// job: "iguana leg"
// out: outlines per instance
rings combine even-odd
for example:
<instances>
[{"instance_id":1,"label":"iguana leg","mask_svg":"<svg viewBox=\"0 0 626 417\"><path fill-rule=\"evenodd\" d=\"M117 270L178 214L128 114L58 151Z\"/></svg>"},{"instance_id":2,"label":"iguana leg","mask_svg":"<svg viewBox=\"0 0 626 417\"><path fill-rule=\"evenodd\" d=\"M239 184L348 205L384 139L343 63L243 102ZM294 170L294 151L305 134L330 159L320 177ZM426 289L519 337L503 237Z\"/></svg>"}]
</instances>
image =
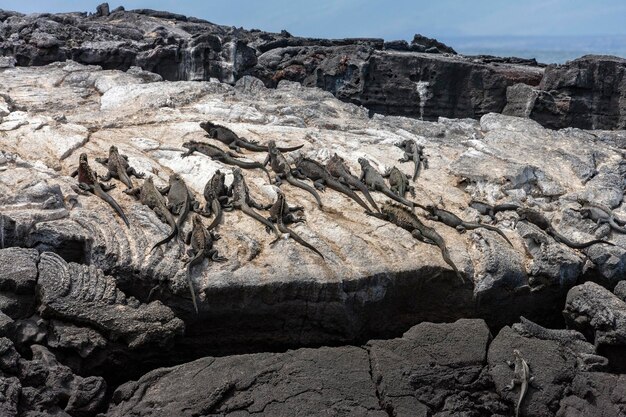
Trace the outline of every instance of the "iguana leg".
<instances>
[{"instance_id":1,"label":"iguana leg","mask_svg":"<svg viewBox=\"0 0 626 417\"><path fill-rule=\"evenodd\" d=\"M304 210L304 207L302 206L292 206L294 207L289 207L289 212L293 212L302 211Z\"/></svg>"},{"instance_id":2,"label":"iguana leg","mask_svg":"<svg viewBox=\"0 0 626 417\"><path fill-rule=\"evenodd\" d=\"M103 176L99 177L100 180L105 181L109 181L113 177L110 171Z\"/></svg>"},{"instance_id":3,"label":"iguana leg","mask_svg":"<svg viewBox=\"0 0 626 417\"><path fill-rule=\"evenodd\" d=\"M314 182L314 187L318 190L323 192L324 190L325 192L326 187L324 184L324 180L320 179L319 179L315 181Z\"/></svg>"},{"instance_id":4,"label":"iguana leg","mask_svg":"<svg viewBox=\"0 0 626 417\"><path fill-rule=\"evenodd\" d=\"M217 262L223 262L227 261L227 258L224 257L219 255L218 251L215 249L211 249L208 254L208 256L212 261Z\"/></svg>"},{"instance_id":5,"label":"iguana leg","mask_svg":"<svg viewBox=\"0 0 626 417\"><path fill-rule=\"evenodd\" d=\"M250 197L248 200L248 203L250 206L259 210L267 210L271 208L272 206L272 204L264 205L260 204Z\"/></svg>"},{"instance_id":6,"label":"iguana leg","mask_svg":"<svg viewBox=\"0 0 626 417\"><path fill-rule=\"evenodd\" d=\"M95 161L104 165L108 164L108 160L110 159L107 158L95 158Z\"/></svg>"},{"instance_id":7,"label":"iguana leg","mask_svg":"<svg viewBox=\"0 0 626 417\"><path fill-rule=\"evenodd\" d=\"M212 231L209 231L209 233L213 241L217 241L221 239L221 235Z\"/></svg>"},{"instance_id":8,"label":"iguana leg","mask_svg":"<svg viewBox=\"0 0 626 417\"><path fill-rule=\"evenodd\" d=\"M283 221L287 224L298 223L303 223L307 221L303 218L294 216L294 215L290 213L286 215Z\"/></svg>"},{"instance_id":9,"label":"iguana leg","mask_svg":"<svg viewBox=\"0 0 626 417\"><path fill-rule=\"evenodd\" d=\"M145 173L139 172L137 172L134 168L130 167L128 167L126 171L129 176L134 176L137 178L141 179L145 177Z\"/></svg>"},{"instance_id":10,"label":"iguana leg","mask_svg":"<svg viewBox=\"0 0 626 417\"><path fill-rule=\"evenodd\" d=\"M509 384L503 388L503 391L509 391L513 390L515 386L518 382L519 381L515 378L511 380L510 384Z\"/></svg>"},{"instance_id":11,"label":"iguana leg","mask_svg":"<svg viewBox=\"0 0 626 417\"><path fill-rule=\"evenodd\" d=\"M195 152L195 149L189 149L188 151L181 154L181 158L185 158L191 155Z\"/></svg>"},{"instance_id":12,"label":"iguana leg","mask_svg":"<svg viewBox=\"0 0 626 417\"><path fill-rule=\"evenodd\" d=\"M400 162L407 162L411 160L411 156L405 152L403 157L397 160Z\"/></svg>"},{"instance_id":13,"label":"iguana leg","mask_svg":"<svg viewBox=\"0 0 626 417\"><path fill-rule=\"evenodd\" d=\"M140 187L137 187L135 188L123 190L124 193L128 195L135 196L136 196L140 193L141 189Z\"/></svg>"},{"instance_id":14,"label":"iguana leg","mask_svg":"<svg viewBox=\"0 0 626 417\"><path fill-rule=\"evenodd\" d=\"M282 183L282 179L278 174L275 178L275 185L279 187L280 187Z\"/></svg>"},{"instance_id":15,"label":"iguana leg","mask_svg":"<svg viewBox=\"0 0 626 417\"><path fill-rule=\"evenodd\" d=\"M466 228L462 225L458 225L457 227L456 225L456 229L460 234L461 232L461 234L466 232Z\"/></svg>"},{"instance_id":16,"label":"iguana leg","mask_svg":"<svg viewBox=\"0 0 626 417\"><path fill-rule=\"evenodd\" d=\"M100 183L100 188L101 186L102 190L106 192L111 190L112 189L116 188L116 184L108 183Z\"/></svg>"}]
</instances>

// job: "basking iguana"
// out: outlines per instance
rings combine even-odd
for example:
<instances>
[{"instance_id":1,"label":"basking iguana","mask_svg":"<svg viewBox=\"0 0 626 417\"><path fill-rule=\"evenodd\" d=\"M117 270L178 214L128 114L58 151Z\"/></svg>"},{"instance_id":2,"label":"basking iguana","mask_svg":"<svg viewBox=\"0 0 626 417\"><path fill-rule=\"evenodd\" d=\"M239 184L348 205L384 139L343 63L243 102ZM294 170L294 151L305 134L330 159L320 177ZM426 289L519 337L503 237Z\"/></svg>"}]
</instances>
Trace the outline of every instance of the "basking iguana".
<instances>
[{"instance_id":1,"label":"basking iguana","mask_svg":"<svg viewBox=\"0 0 626 417\"><path fill-rule=\"evenodd\" d=\"M428 161L423 152L423 147L413 140L407 139L395 144L398 147L404 151L404 156L398 160L401 162L407 162L413 160L415 165L413 177L413 181L416 181L420 173L422 168L427 169L428 167Z\"/></svg>"},{"instance_id":2,"label":"basking iguana","mask_svg":"<svg viewBox=\"0 0 626 417\"><path fill-rule=\"evenodd\" d=\"M196 314L198 314L198 308L195 293L191 276L191 268L205 257L215 262L225 262L227 259L219 255L218 251L213 248L213 243L221 238L220 236L205 228L199 215L194 215L192 219L193 226L191 231L187 235L185 239L185 243L191 246L188 253L191 258L187 264L186 272L193 303Z\"/></svg>"},{"instance_id":3,"label":"basking iguana","mask_svg":"<svg viewBox=\"0 0 626 417\"><path fill-rule=\"evenodd\" d=\"M178 235L178 228L176 221L167 207L165 199L157 189L153 182L153 178L151 176L145 180L141 186L133 189L124 191L128 195L138 196L141 203L149 207L160 219L168 224L171 228L170 234L165 238L154 245L151 249L151 251L157 247L170 241Z\"/></svg>"},{"instance_id":4,"label":"basking iguana","mask_svg":"<svg viewBox=\"0 0 626 417\"><path fill-rule=\"evenodd\" d=\"M108 181L113 177L118 179L127 186L129 190L134 187L130 178L131 175L141 179L145 174L137 172L134 168L130 167L126 156L120 154L116 146L112 145L110 148L108 158L96 158L96 161L106 166L108 170L107 174L101 179L104 181Z\"/></svg>"},{"instance_id":5,"label":"basking iguana","mask_svg":"<svg viewBox=\"0 0 626 417\"><path fill-rule=\"evenodd\" d=\"M272 205L262 205L258 203L250 196L248 188L240 168L235 168L233 171L234 180L228 192L231 197L231 203L234 208L240 210L249 216L258 221L271 230L277 237L276 241L282 237L280 233L272 223L253 210L250 206L251 206L260 210L268 210Z\"/></svg>"},{"instance_id":6,"label":"basking iguana","mask_svg":"<svg viewBox=\"0 0 626 417\"><path fill-rule=\"evenodd\" d=\"M480 228L484 228L495 232L502 236L506 240L509 245L513 246L512 244L502 230L494 226L479 223L467 222L463 220L454 214L446 210L440 208L430 204L425 206L419 206L429 213L428 219L438 221L445 224L450 227L456 228L460 233L464 233L465 231Z\"/></svg>"},{"instance_id":7,"label":"basking iguana","mask_svg":"<svg viewBox=\"0 0 626 417\"><path fill-rule=\"evenodd\" d=\"M340 157L335 153L326 164L326 168L330 174L341 182L362 192L372 207L379 212L380 210L374 199L372 197L366 185L361 182L358 178L351 173L343 158Z\"/></svg>"},{"instance_id":8,"label":"basking iguana","mask_svg":"<svg viewBox=\"0 0 626 417\"><path fill-rule=\"evenodd\" d=\"M291 168L288 162L276 146L275 142L272 139L268 144L268 154L263 165L266 166L269 162L273 170L276 174L276 185L280 186L282 178L290 184L306 191L313 195L320 209L323 206L319 195L314 188L300 181L295 179L291 172Z\"/></svg>"},{"instance_id":9,"label":"basking iguana","mask_svg":"<svg viewBox=\"0 0 626 417\"><path fill-rule=\"evenodd\" d=\"M70 175L74 177L78 176L79 188L84 191L88 191L99 197L110 205L119 215L127 226L130 227L129 222L121 207L119 205L106 191L113 189L115 185L100 183L96 172L91 169L88 163L88 158L86 152L79 155L79 167Z\"/></svg>"},{"instance_id":10,"label":"basking iguana","mask_svg":"<svg viewBox=\"0 0 626 417\"><path fill-rule=\"evenodd\" d=\"M228 151L224 151L217 147L207 143L196 141L187 141L181 145L189 150L181 155L182 158L186 157L197 151L209 157L214 160L219 161L226 164L235 166L246 169L259 169L264 170L271 182L271 178L268 170L260 163L255 161L253 162L242 161L238 159L238 156Z\"/></svg>"},{"instance_id":11,"label":"basking iguana","mask_svg":"<svg viewBox=\"0 0 626 417\"><path fill-rule=\"evenodd\" d=\"M380 173L371 165L367 159L363 158L359 158L358 161L361 166L361 175L359 179L371 190L377 191L381 192L394 200L411 208L414 208L414 203L393 193L386 184L384 179Z\"/></svg>"},{"instance_id":12,"label":"basking iguana","mask_svg":"<svg viewBox=\"0 0 626 417\"><path fill-rule=\"evenodd\" d=\"M514 389L515 385L520 385L520 395L516 407L515 416L519 417L520 407L527 393L529 385L533 385L534 377L530 377L530 370L527 362L523 359L519 350L513 349L514 361L507 361L508 367L514 367L514 375L510 384L504 387L504 391L510 391Z\"/></svg>"},{"instance_id":13,"label":"basking iguana","mask_svg":"<svg viewBox=\"0 0 626 417\"><path fill-rule=\"evenodd\" d=\"M199 204L193 197L191 192L180 175L176 173L169 176L169 184L164 188L159 190L162 195L167 194L168 205L167 206L172 213L179 216L176 223L179 232L182 232L184 223L190 211L198 211Z\"/></svg>"},{"instance_id":14,"label":"basking iguana","mask_svg":"<svg viewBox=\"0 0 626 417\"><path fill-rule=\"evenodd\" d=\"M415 188L409 184L410 176L405 174L396 167L394 165L391 169L382 174L383 177L388 179L389 187L393 193L405 199L407 191L408 192L415 198Z\"/></svg>"},{"instance_id":15,"label":"basking iguana","mask_svg":"<svg viewBox=\"0 0 626 417\"><path fill-rule=\"evenodd\" d=\"M482 215L488 215L494 222L496 219L495 214L502 211L514 211L521 207L514 203L506 203L494 205L493 206L485 202L480 201L476 200L470 200L469 206L473 208L478 211Z\"/></svg>"},{"instance_id":16,"label":"basking iguana","mask_svg":"<svg viewBox=\"0 0 626 417\"><path fill-rule=\"evenodd\" d=\"M205 207L201 213L202 215L209 216L212 214L216 215L213 221L207 228L211 230L220 224L223 214L223 208L232 209L228 202L228 191L225 185L225 174L218 170L217 170L205 186L203 194L206 202Z\"/></svg>"},{"instance_id":17,"label":"basking iguana","mask_svg":"<svg viewBox=\"0 0 626 417\"><path fill-rule=\"evenodd\" d=\"M598 224L608 223L612 230L614 230L620 233L626 233L626 228L622 227L626 223L615 217L611 209L601 204L587 201L581 200L582 208L578 211L582 214L584 218L588 218L594 221Z\"/></svg>"},{"instance_id":18,"label":"basking iguana","mask_svg":"<svg viewBox=\"0 0 626 417\"><path fill-rule=\"evenodd\" d=\"M583 243L574 242L557 232L552 226L549 220L540 212L526 207L519 207L516 211L520 218L520 220L525 220L537 226L551 236L558 242L562 243L572 248L579 249L583 249L595 244L602 243L614 246L613 243L600 239L596 239Z\"/></svg>"},{"instance_id":19,"label":"basking iguana","mask_svg":"<svg viewBox=\"0 0 626 417\"><path fill-rule=\"evenodd\" d=\"M315 188L321 191L324 191L326 185L334 190L344 194L352 199L368 211L371 210L363 200L350 188L334 178L323 165L311 159L304 157L299 157L296 163L296 168L291 172L296 176L300 178L308 178L314 181Z\"/></svg>"},{"instance_id":20,"label":"basking iguana","mask_svg":"<svg viewBox=\"0 0 626 417\"><path fill-rule=\"evenodd\" d=\"M268 148L267 145L260 145L255 141L251 141L245 138L241 138L231 130L223 126L215 124L209 121L200 123L200 127L206 131L209 137L218 140L237 152L241 152L241 148L256 152L267 152ZM305 145L299 145L292 147L277 147L282 152L289 152L297 150L303 147Z\"/></svg>"},{"instance_id":21,"label":"basking iguana","mask_svg":"<svg viewBox=\"0 0 626 417\"><path fill-rule=\"evenodd\" d=\"M381 208L381 213L366 213L389 222L410 232L414 238L425 243L435 245L439 247L445 262L452 267L458 277L462 280L464 279L460 272L451 259L443 237L438 234L434 229L424 225L414 213L405 207L389 202L385 202Z\"/></svg>"},{"instance_id":22,"label":"basking iguana","mask_svg":"<svg viewBox=\"0 0 626 417\"><path fill-rule=\"evenodd\" d=\"M316 253L324 260L324 257L322 253L303 239L291 229L286 226L287 224L299 222L303 222L304 220L293 215L294 211L302 210L302 207L289 207L284 194L282 191L278 190L277 195L278 193L277 199L270 209L270 215L269 220L277 225L280 232L287 234L297 242Z\"/></svg>"}]
</instances>

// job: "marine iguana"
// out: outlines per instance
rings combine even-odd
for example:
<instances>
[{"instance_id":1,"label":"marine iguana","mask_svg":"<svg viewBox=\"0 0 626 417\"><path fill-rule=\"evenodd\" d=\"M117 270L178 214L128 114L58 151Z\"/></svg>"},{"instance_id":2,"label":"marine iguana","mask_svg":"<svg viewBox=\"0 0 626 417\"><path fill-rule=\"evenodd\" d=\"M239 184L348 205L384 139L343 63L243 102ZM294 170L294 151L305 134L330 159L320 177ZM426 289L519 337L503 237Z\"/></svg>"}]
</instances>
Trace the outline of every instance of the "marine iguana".
<instances>
[{"instance_id":1,"label":"marine iguana","mask_svg":"<svg viewBox=\"0 0 626 417\"><path fill-rule=\"evenodd\" d=\"M506 240L509 245L513 246L512 244L502 230L494 226L479 223L467 222L463 220L451 212L439 208L429 203L428 205L419 207L424 209L430 214L426 217L431 220L438 221L445 224L450 227L456 228L460 233L464 233L467 230L482 228L496 232Z\"/></svg>"},{"instance_id":2,"label":"marine iguana","mask_svg":"<svg viewBox=\"0 0 626 417\"><path fill-rule=\"evenodd\" d=\"M205 257L215 262L223 262L227 260L225 257L220 256L217 250L213 248L214 242L220 239L220 236L205 228L199 216L195 214L192 219L193 226L191 231L187 235L185 239L185 243L191 246L187 254L191 257L186 267L187 278L195 311L198 315L198 308L195 293L191 276L191 268L198 263Z\"/></svg>"},{"instance_id":3,"label":"marine iguana","mask_svg":"<svg viewBox=\"0 0 626 417\"><path fill-rule=\"evenodd\" d=\"M495 214L502 211L514 211L521 207L516 204L512 203L508 203L498 204L493 206L487 203L481 201L475 200L470 200L469 206L473 208L478 211L482 215L488 215L494 222L496 219Z\"/></svg>"},{"instance_id":4,"label":"marine iguana","mask_svg":"<svg viewBox=\"0 0 626 417\"><path fill-rule=\"evenodd\" d=\"M444 260L455 272L461 280L465 280L451 258L444 239L434 229L424 225L414 213L405 207L400 205L394 204L390 202L385 202L381 208L381 213L366 213L370 215L389 222L410 232L414 238L425 243L435 245L439 247Z\"/></svg>"},{"instance_id":5,"label":"marine iguana","mask_svg":"<svg viewBox=\"0 0 626 417\"><path fill-rule=\"evenodd\" d=\"M223 208L232 209L228 202L228 191L225 185L225 174L218 170L217 170L205 186L203 194L206 202L205 206L201 214L206 216L215 215L213 222L208 226L208 230L211 230L220 224L223 214Z\"/></svg>"},{"instance_id":6,"label":"marine iguana","mask_svg":"<svg viewBox=\"0 0 626 417\"><path fill-rule=\"evenodd\" d=\"M253 141L240 137L231 130L223 126L207 121L200 123L200 127L206 131L209 137L218 140L237 152L241 152L241 148L256 152L268 152L268 146L259 144L255 141ZM289 152L297 150L303 147L304 144L291 147L277 147L282 152Z\"/></svg>"},{"instance_id":7,"label":"marine iguana","mask_svg":"<svg viewBox=\"0 0 626 417\"><path fill-rule=\"evenodd\" d=\"M359 158L358 161L361 166L361 175L359 179L361 181L371 190L377 191L381 192L394 200L411 208L414 208L414 203L393 193L386 184L381 174L371 165L367 159L363 158Z\"/></svg>"},{"instance_id":8,"label":"marine iguana","mask_svg":"<svg viewBox=\"0 0 626 417\"><path fill-rule=\"evenodd\" d=\"M174 172L169 178L169 184L164 188L159 190L162 195L167 194L168 205L167 206L172 213L179 216L176 223L179 232L182 232L184 223L190 211L198 211L199 204L193 197L191 192L180 175Z\"/></svg>"},{"instance_id":9,"label":"marine iguana","mask_svg":"<svg viewBox=\"0 0 626 417\"><path fill-rule=\"evenodd\" d=\"M341 182L362 192L372 207L378 212L381 212L375 201L372 197L366 185L361 182L358 178L351 173L343 158L340 157L335 153L326 164L326 168L330 174Z\"/></svg>"},{"instance_id":10,"label":"marine iguana","mask_svg":"<svg viewBox=\"0 0 626 417\"><path fill-rule=\"evenodd\" d=\"M300 157L296 162L296 168L292 172L296 177L303 178L308 178L314 181L315 188L324 192L326 184L330 188L344 194L356 202L368 211L372 211L369 207L354 191L334 178L323 165L316 161L305 157Z\"/></svg>"},{"instance_id":11,"label":"marine iguana","mask_svg":"<svg viewBox=\"0 0 626 417\"><path fill-rule=\"evenodd\" d=\"M626 233L626 228L622 227L626 223L615 217L611 209L601 204L581 200L582 207L579 211L584 218L588 218L594 221L598 224L606 223L610 225L611 229L621 233Z\"/></svg>"},{"instance_id":12,"label":"marine iguana","mask_svg":"<svg viewBox=\"0 0 626 417\"><path fill-rule=\"evenodd\" d=\"M415 198L415 187L411 186L409 183L410 176L400 171L397 167L393 166L393 167L382 174L383 177L388 179L389 187L393 193L405 199L407 191L408 192Z\"/></svg>"},{"instance_id":13,"label":"marine iguana","mask_svg":"<svg viewBox=\"0 0 626 417\"><path fill-rule=\"evenodd\" d=\"M514 367L514 375L510 384L504 387L504 391L510 391L514 389L515 385L520 385L520 395L516 407L515 416L519 417L519 413L520 407L529 387L534 381L534 377L530 377L530 370L527 362L523 359L519 350L513 349L514 361L515 362L507 361L508 367Z\"/></svg>"},{"instance_id":14,"label":"marine iguana","mask_svg":"<svg viewBox=\"0 0 626 417\"><path fill-rule=\"evenodd\" d=\"M268 142L268 154L263 165L265 166L270 163L273 170L276 174L276 178L275 181L277 186L280 186L282 178L290 184L306 191L313 195L319 207L322 208L323 206L319 195L314 188L300 181L295 179L291 172L291 168L288 162L276 146L275 142L272 140Z\"/></svg>"},{"instance_id":15,"label":"marine iguana","mask_svg":"<svg viewBox=\"0 0 626 417\"><path fill-rule=\"evenodd\" d=\"M289 207L284 194L282 191L278 190L277 193L278 194L277 199L270 209L270 215L269 219L271 222L276 224L280 232L287 234L298 243L299 243L317 254L323 259L325 259L322 253L313 246L307 242L291 229L285 225L292 223L303 222L304 220L293 215L293 212L303 209L300 207Z\"/></svg>"},{"instance_id":16,"label":"marine iguana","mask_svg":"<svg viewBox=\"0 0 626 417\"><path fill-rule=\"evenodd\" d=\"M398 160L401 162L407 162L413 160L415 165L413 177L412 176L413 181L416 181L421 171L422 167L425 169L428 169L428 161L423 152L423 147L413 140L407 139L395 144L395 145L404 151L404 156Z\"/></svg>"},{"instance_id":17,"label":"marine iguana","mask_svg":"<svg viewBox=\"0 0 626 417\"><path fill-rule=\"evenodd\" d=\"M112 145L109 150L109 154L108 158L96 158L96 161L106 166L108 170L107 174L101 179L104 181L108 181L113 177L118 179L125 184L128 190L133 189L133 185L130 176L134 176L139 179L143 178L145 174L137 172L134 168L130 167L126 156L119 153L117 146Z\"/></svg>"},{"instance_id":18,"label":"marine iguana","mask_svg":"<svg viewBox=\"0 0 626 417\"><path fill-rule=\"evenodd\" d=\"M127 227L130 227L129 222L120 205L106 192L116 187L114 184L108 184L100 183L96 172L91 169L88 163L88 158L86 152L79 155L79 167L70 175L74 177L78 176L79 188L84 191L88 191L99 197L110 205L115 210L125 223Z\"/></svg>"},{"instance_id":19,"label":"marine iguana","mask_svg":"<svg viewBox=\"0 0 626 417\"><path fill-rule=\"evenodd\" d=\"M153 178L151 176L145 180L141 186L133 189L124 191L128 195L138 196L141 203L149 207L160 219L168 224L171 228L170 234L165 238L154 245L151 249L151 251L157 247L170 241L177 236L179 230L176 221L167 207L165 199L157 189L153 182Z\"/></svg>"},{"instance_id":20,"label":"marine iguana","mask_svg":"<svg viewBox=\"0 0 626 417\"><path fill-rule=\"evenodd\" d=\"M229 165L233 165L245 169L262 169L267 175L269 180L271 181L270 173L261 163L254 161L255 162L250 162L238 160L238 156L228 151L224 151L217 147L207 143L196 141L187 141L181 145L189 150L183 153L181 157L186 157L197 151L213 159Z\"/></svg>"},{"instance_id":21,"label":"marine iguana","mask_svg":"<svg viewBox=\"0 0 626 417\"><path fill-rule=\"evenodd\" d=\"M600 239L596 239L583 243L574 242L557 232L552 226L549 220L540 212L526 207L519 207L516 211L520 218L520 220L525 220L537 226L551 236L558 242L562 243L572 248L579 249L583 249L595 244L602 243L615 246L613 243Z\"/></svg>"},{"instance_id":22,"label":"marine iguana","mask_svg":"<svg viewBox=\"0 0 626 417\"><path fill-rule=\"evenodd\" d=\"M258 203L250 196L248 188L240 168L234 168L233 173L234 178L232 184L228 191L229 196L231 196L231 202L234 208L239 209L247 215L258 221L271 230L277 237L276 241L282 237L275 225L254 211L250 206L251 206L260 210L268 210L272 205L262 205Z\"/></svg>"}]
</instances>

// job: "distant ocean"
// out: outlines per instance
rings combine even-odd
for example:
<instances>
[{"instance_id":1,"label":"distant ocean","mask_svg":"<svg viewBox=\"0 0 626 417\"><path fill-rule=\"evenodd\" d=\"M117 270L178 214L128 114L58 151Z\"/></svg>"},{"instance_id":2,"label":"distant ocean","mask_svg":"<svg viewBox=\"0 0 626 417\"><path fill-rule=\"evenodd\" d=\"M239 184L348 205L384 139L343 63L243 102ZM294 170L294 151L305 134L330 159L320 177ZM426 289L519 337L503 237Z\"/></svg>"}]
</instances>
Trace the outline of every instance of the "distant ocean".
<instances>
[{"instance_id":1,"label":"distant ocean","mask_svg":"<svg viewBox=\"0 0 626 417\"><path fill-rule=\"evenodd\" d=\"M626 35L618 36L535 36L524 37L504 36L492 37L441 37L437 39L449 45L459 53L467 55L491 55L505 57L514 56L524 58L534 58L539 62L548 64L553 63L562 63L589 54L615 55L626 58Z\"/></svg>"}]
</instances>

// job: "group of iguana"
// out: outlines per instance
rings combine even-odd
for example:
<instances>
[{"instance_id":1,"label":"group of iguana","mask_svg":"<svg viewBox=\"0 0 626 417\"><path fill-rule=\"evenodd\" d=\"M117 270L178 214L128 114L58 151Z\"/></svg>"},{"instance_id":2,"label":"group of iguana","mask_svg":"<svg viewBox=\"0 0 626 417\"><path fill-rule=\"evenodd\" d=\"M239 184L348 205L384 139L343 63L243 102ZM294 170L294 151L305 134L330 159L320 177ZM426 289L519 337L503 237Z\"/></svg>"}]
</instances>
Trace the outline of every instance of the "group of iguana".
<instances>
[{"instance_id":1,"label":"group of iguana","mask_svg":"<svg viewBox=\"0 0 626 417\"><path fill-rule=\"evenodd\" d=\"M311 194L320 209L326 209L318 192L329 188L343 194L365 209L367 214L389 222L410 232L415 239L439 247L445 262L463 279L461 272L451 259L445 240L435 229L424 224L415 212L416 207L424 211L427 219L440 222L461 232L470 229L484 228L498 233L508 244L513 245L503 231L495 226L483 223L468 222L437 204L421 204L407 199L407 194L415 195L415 187L411 185L429 165L423 147L413 140L407 139L394 144L405 153L400 162L414 162L413 176L406 175L395 166L381 174L365 157L357 159L362 171L360 177L353 175L344 159L335 154L324 164L300 155L292 166L283 153L295 151L304 146L278 147L273 140L264 145L241 137L228 128L209 122L203 122L199 126L206 131L208 137L229 146L229 152L204 141L186 141L182 146L187 149L180 157L186 157L196 152L233 167L233 181L230 187L225 187L225 173L218 169L204 187L205 204L203 209L179 174L172 173L167 186L159 190L150 176L138 187L134 187L130 177L143 178L143 174L130 167L127 157L121 154L115 146L110 147L108 158L96 158L96 161L106 166L107 174L101 178L89 165L86 153L81 154L78 169L71 175L78 176L80 192L88 191L107 201L130 228L130 223L119 204L106 192L116 185L103 183L114 177L126 185L125 193L134 196L155 212L159 218L170 226L169 234L153 246L152 250L177 238L190 245L188 252L187 273L194 306L197 312L197 305L190 275L192 267L206 257L218 262L225 260L213 246L220 236L214 232L222 220L224 211L239 210L260 223L277 238L271 244L279 240L284 233L325 260L323 253L300 236L288 225L304 221L302 207L290 207L284 193L277 187L277 200L272 204L259 204L250 194L242 169L261 169L272 182L268 164L275 175L274 182L278 187L284 181ZM510 203L492 206L483 202L471 201L470 206L495 220L497 211L515 210L520 219L534 224L558 241L574 248L581 249L597 243L613 244L599 238L583 243L574 242L557 232L540 211ZM624 233L626 223L616 218L608 208L585 201L580 212L598 222L608 223L612 229ZM267 153L264 163L242 160L242 150ZM379 192L395 201L378 204L372 196L371 192ZM193 212L192 230L183 239L182 234L184 223ZM205 228L200 216L213 217L211 224ZM269 216L265 217L257 211L269 210ZM313 181L313 186L306 183L307 179Z\"/></svg>"}]
</instances>

